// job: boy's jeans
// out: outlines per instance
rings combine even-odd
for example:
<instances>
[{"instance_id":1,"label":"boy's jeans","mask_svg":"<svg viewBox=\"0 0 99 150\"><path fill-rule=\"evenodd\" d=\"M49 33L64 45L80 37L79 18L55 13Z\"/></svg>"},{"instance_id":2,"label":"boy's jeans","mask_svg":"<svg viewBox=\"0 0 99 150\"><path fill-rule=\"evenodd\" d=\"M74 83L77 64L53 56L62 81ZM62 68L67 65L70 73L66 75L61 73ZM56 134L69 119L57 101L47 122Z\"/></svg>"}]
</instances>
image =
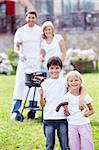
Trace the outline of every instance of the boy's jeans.
<instances>
[{"instance_id":1,"label":"boy's jeans","mask_svg":"<svg viewBox=\"0 0 99 150\"><path fill-rule=\"evenodd\" d=\"M55 140L55 131L57 131L57 135L60 143L61 150L69 150L68 143L68 125L67 120L63 119L64 120L44 120L44 133L46 137L46 150L54 150Z\"/></svg>"},{"instance_id":2,"label":"boy's jeans","mask_svg":"<svg viewBox=\"0 0 99 150\"><path fill-rule=\"evenodd\" d=\"M12 106L11 113L19 113L19 110L22 104L22 100L20 100L14 99L13 102ZM33 101L29 101L29 106L32 107L33 106L37 106L37 101L34 101L34 104ZM34 113L35 113L35 112L34 111Z\"/></svg>"}]
</instances>

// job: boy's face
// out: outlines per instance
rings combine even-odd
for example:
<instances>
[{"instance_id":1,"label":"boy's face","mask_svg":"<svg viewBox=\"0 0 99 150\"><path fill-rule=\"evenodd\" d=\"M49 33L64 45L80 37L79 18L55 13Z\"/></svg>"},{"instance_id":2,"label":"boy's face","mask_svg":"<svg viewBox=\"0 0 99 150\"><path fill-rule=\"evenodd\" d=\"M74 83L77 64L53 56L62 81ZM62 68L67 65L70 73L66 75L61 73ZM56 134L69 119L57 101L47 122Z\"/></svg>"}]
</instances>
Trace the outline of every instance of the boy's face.
<instances>
[{"instance_id":1,"label":"boy's face","mask_svg":"<svg viewBox=\"0 0 99 150\"><path fill-rule=\"evenodd\" d=\"M61 67L58 65L51 65L49 68L49 72L52 79L57 79L58 78L61 71Z\"/></svg>"}]
</instances>

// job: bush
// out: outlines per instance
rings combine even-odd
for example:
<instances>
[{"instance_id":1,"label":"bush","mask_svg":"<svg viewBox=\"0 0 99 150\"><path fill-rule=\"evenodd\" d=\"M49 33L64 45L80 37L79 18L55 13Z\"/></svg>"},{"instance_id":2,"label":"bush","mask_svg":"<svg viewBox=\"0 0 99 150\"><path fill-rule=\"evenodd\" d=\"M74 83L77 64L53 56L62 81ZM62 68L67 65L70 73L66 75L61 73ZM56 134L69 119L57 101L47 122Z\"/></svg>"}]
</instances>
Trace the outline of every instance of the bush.
<instances>
[{"instance_id":1,"label":"bush","mask_svg":"<svg viewBox=\"0 0 99 150\"><path fill-rule=\"evenodd\" d=\"M10 49L9 49L7 50L6 51L7 56L8 54L8 59L9 59L11 66L12 64L13 69L12 74L15 74L16 72L16 70L18 62L18 58L17 54L15 54L14 50Z\"/></svg>"}]
</instances>

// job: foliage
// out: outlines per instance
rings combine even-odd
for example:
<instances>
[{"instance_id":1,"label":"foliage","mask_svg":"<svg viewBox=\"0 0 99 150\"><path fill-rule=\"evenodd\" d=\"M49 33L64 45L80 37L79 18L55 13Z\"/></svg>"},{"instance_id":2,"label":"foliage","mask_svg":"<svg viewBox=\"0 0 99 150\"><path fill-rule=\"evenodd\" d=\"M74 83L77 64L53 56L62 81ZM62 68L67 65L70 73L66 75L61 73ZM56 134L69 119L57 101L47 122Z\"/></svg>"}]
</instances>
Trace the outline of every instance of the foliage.
<instances>
[{"instance_id":1,"label":"foliage","mask_svg":"<svg viewBox=\"0 0 99 150\"><path fill-rule=\"evenodd\" d=\"M10 113L12 102L13 87L14 87L15 76L10 76L0 75L0 119L0 150L44 150L45 148L45 139L44 135L43 130L41 119L41 112L39 112L39 118L34 120L27 120L25 117L25 119L22 123L16 122L15 121L10 119ZM97 73L92 73L88 74L88 73L82 75L84 80L84 84L88 92L92 98L95 111L94 115L90 117L91 122L91 126L92 130L93 138L95 146L95 150L98 150L99 148L99 99L99 74ZM55 150L60 150L59 145L57 138L56 137ZM24 109L24 116L26 117L27 112Z\"/></svg>"},{"instance_id":2,"label":"foliage","mask_svg":"<svg viewBox=\"0 0 99 150\"><path fill-rule=\"evenodd\" d=\"M89 60L89 58L85 56L81 57L83 56L79 56L75 55L77 56L72 57L72 61L83 61L88 62Z\"/></svg>"},{"instance_id":3,"label":"foliage","mask_svg":"<svg viewBox=\"0 0 99 150\"><path fill-rule=\"evenodd\" d=\"M14 50L10 49L6 50L6 52L7 56L8 54L8 59L9 59L11 66L12 64L13 70L12 74L15 74L16 72L16 70L18 62L18 57L15 53Z\"/></svg>"}]
</instances>

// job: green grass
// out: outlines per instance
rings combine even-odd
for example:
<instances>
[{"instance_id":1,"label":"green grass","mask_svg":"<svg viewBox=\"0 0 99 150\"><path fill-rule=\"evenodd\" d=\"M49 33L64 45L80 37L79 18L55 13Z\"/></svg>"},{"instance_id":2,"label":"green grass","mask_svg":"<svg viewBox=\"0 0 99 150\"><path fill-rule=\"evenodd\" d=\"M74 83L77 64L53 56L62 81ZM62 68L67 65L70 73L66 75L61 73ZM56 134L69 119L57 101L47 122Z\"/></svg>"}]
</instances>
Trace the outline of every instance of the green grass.
<instances>
[{"instance_id":1,"label":"green grass","mask_svg":"<svg viewBox=\"0 0 99 150\"><path fill-rule=\"evenodd\" d=\"M10 119L10 113L12 102L12 97L14 84L15 76L10 76L0 75L0 150L44 150L45 148L45 138L43 132L42 124L41 119L41 112L39 112L39 118L35 120L27 120L25 119L22 123L16 122L15 121ZM83 77L85 82L84 83L86 87L88 92L92 98L93 100L93 104L95 111L94 115L90 117L92 130L93 137L95 148L95 150L98 150L99 148L99 73L85 73L87 74L83 74ZM60 150L58 141L56 138L55 150ZM24 116L26 116L26 109L24 112Z\"/></svg>"}]
</instances>

